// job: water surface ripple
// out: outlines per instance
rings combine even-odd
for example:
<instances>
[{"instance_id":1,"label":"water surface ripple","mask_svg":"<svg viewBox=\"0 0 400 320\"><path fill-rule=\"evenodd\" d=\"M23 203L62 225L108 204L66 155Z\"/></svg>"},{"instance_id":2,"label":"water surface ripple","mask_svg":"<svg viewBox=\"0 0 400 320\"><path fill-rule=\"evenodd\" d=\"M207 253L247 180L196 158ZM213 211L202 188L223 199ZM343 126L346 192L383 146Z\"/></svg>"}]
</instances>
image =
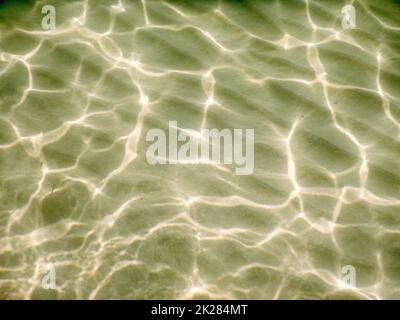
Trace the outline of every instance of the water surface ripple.
<instances>
[{"instance_id":1,"label":"water surface ripple","mask_svg":"<svg viewBox=\"0 0 400 320\"><path fill-rule=\"evenodd\" d=\"M356 29L342 29L341 8L349 2L301 0L281 1L161 1L143 0L71 1L5 1L0 8L0 299L180 299L184 298L263 299L400 299L400 7L399 1L352 1L356 11ZM181 128L255 128L255 167L253 175L236 176L234 166L209 164L149 165L146 160L146 132L152 128L168 129L168 121L176 121ZM57 29L43 31L41 7L47 3L56 6ZM41 287L42 267L50 265L56 269L56 290L46 290ZM356 269L356 287L343 281L342 267L350 265Z\"/></svg>"}]
</instances>

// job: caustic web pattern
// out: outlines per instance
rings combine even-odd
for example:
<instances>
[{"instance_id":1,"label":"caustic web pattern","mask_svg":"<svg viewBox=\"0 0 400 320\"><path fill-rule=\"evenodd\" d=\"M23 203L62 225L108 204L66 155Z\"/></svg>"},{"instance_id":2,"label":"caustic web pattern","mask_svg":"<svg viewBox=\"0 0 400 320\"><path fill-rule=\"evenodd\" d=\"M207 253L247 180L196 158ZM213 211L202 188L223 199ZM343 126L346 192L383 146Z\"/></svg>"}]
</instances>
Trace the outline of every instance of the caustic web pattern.
<instances>
[{"instance_id":1,"label":"caustic web pattern","mask_svg":"<svg viewBox=\"0 0 400 320\"><path fill-rule=\"evenodd\" d=\"M0 298L121 299L167 298L282 299L400 299L400 2L392 0L334 1L293 0L289 1L154 1L148 0L74 1L4 1L0 6ZM232 165L199 164L149 165L146 160L146 132L152 128L166 129L172 119L182 128L253 128L255 133L255 173L245 176L236 175ZM56 29L42 30L42 6L53 5L56 11ZM356 10L356 29L343 29L341 9L350 3ZM56 289L46 290L41 286L43 266L50 265L56 270ZM342 279L344 266L352 266L357 273L354 287Z\"/></svg>"}]
</instances>

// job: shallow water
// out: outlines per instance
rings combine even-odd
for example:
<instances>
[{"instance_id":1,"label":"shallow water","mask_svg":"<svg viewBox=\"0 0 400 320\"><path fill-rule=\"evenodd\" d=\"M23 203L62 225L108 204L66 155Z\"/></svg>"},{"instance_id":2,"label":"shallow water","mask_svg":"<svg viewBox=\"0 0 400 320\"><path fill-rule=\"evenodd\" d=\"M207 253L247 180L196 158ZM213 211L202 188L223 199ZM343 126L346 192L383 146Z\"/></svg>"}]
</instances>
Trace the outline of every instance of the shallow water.
<instances>
[{"instance_id":1,"label":"shallow water","mask_svg":"<svg viewBox=\"0 0 400 320\"><path fill-rule=\"evenodd\" d=\"M148 1L5 1L0 7L0 299L143 299L147 298L262 299L400 299L400 5L399 1L354 1L357 29L343 29L340 12L346 1ZM234 165L202 164L149 165L145 156L149 143L144 138L151 127L167 130L169 121L177 121L179 128L255 129L255 166L253 175L236 175ZM43 30L41 9L46 3L56 7L56 30ZM43 267L53 267L56 273L56 289L43 289ZM344 281L343 267L355 267L355 285Z\"/></svg>"}]
</instances>

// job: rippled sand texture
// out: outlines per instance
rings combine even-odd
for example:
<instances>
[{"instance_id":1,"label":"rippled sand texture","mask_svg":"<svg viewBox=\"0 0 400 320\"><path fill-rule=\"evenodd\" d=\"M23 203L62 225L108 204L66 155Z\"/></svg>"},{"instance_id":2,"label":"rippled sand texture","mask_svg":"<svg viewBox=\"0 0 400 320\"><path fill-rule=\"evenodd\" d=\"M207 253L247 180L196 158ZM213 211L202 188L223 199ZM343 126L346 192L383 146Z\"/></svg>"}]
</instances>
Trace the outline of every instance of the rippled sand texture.
<instances>
[{"instance_id":1,"label":"rippled sand texture","mask_svg":"<svg viewBox=\"0 0 400 320\"><path fill-rule=\"evenodd\" d=\"M342 29L340 11L345 1L126 1L8 1L0 6L0 299L23 298L94 299L193 298L312 299L323 298L400 299L400 3L395 1L355 1L357 30ZM152 165L146 163L146 132L151 128L168 128L168 121L177 121L180 128L255 128L255 174L239 177L231 165L202 164ZM54 4L57 14L57 29L44 32L41 26L43 4ZM57 290L41 289L42 266L55 266ZM356 289L342 281L342 266L356 267Z\"/></svg>"}]
</instances>

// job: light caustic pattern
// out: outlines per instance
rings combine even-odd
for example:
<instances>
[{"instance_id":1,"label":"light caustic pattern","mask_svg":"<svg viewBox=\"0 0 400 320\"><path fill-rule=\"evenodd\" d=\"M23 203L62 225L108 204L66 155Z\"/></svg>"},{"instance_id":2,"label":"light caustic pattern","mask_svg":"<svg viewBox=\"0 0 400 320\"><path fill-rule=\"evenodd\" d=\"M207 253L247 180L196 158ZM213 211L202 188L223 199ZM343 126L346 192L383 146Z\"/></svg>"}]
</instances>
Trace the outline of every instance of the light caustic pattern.
<instances>
[{"instance_id":1,"label":"light caustic pattern","mask_svg":"<svg viewBox=\"0 0 400 320\"><path fill-rule=\"evenodd\" d=\"M5 1L0 10L0 298L77 298L90 299L197 298L310 299L329 298L400 299L400 5L394 1L353 1L356 12L356 29L344 30L341 25L341 9L348 1L137 1ZM251 176L237 176L232 165L203 164L147 165L145 132L152 128L168 129L168 121L177 121L179 128L253 128L255 132L255 170ZM56 7L56 30L41 29L41 7L47 3ZM56 271L56 290L41 289L42 266L53 265ZM344 265L355 266L356 287L344 283L341 272Z\"/></svg>"}]
</instances>

